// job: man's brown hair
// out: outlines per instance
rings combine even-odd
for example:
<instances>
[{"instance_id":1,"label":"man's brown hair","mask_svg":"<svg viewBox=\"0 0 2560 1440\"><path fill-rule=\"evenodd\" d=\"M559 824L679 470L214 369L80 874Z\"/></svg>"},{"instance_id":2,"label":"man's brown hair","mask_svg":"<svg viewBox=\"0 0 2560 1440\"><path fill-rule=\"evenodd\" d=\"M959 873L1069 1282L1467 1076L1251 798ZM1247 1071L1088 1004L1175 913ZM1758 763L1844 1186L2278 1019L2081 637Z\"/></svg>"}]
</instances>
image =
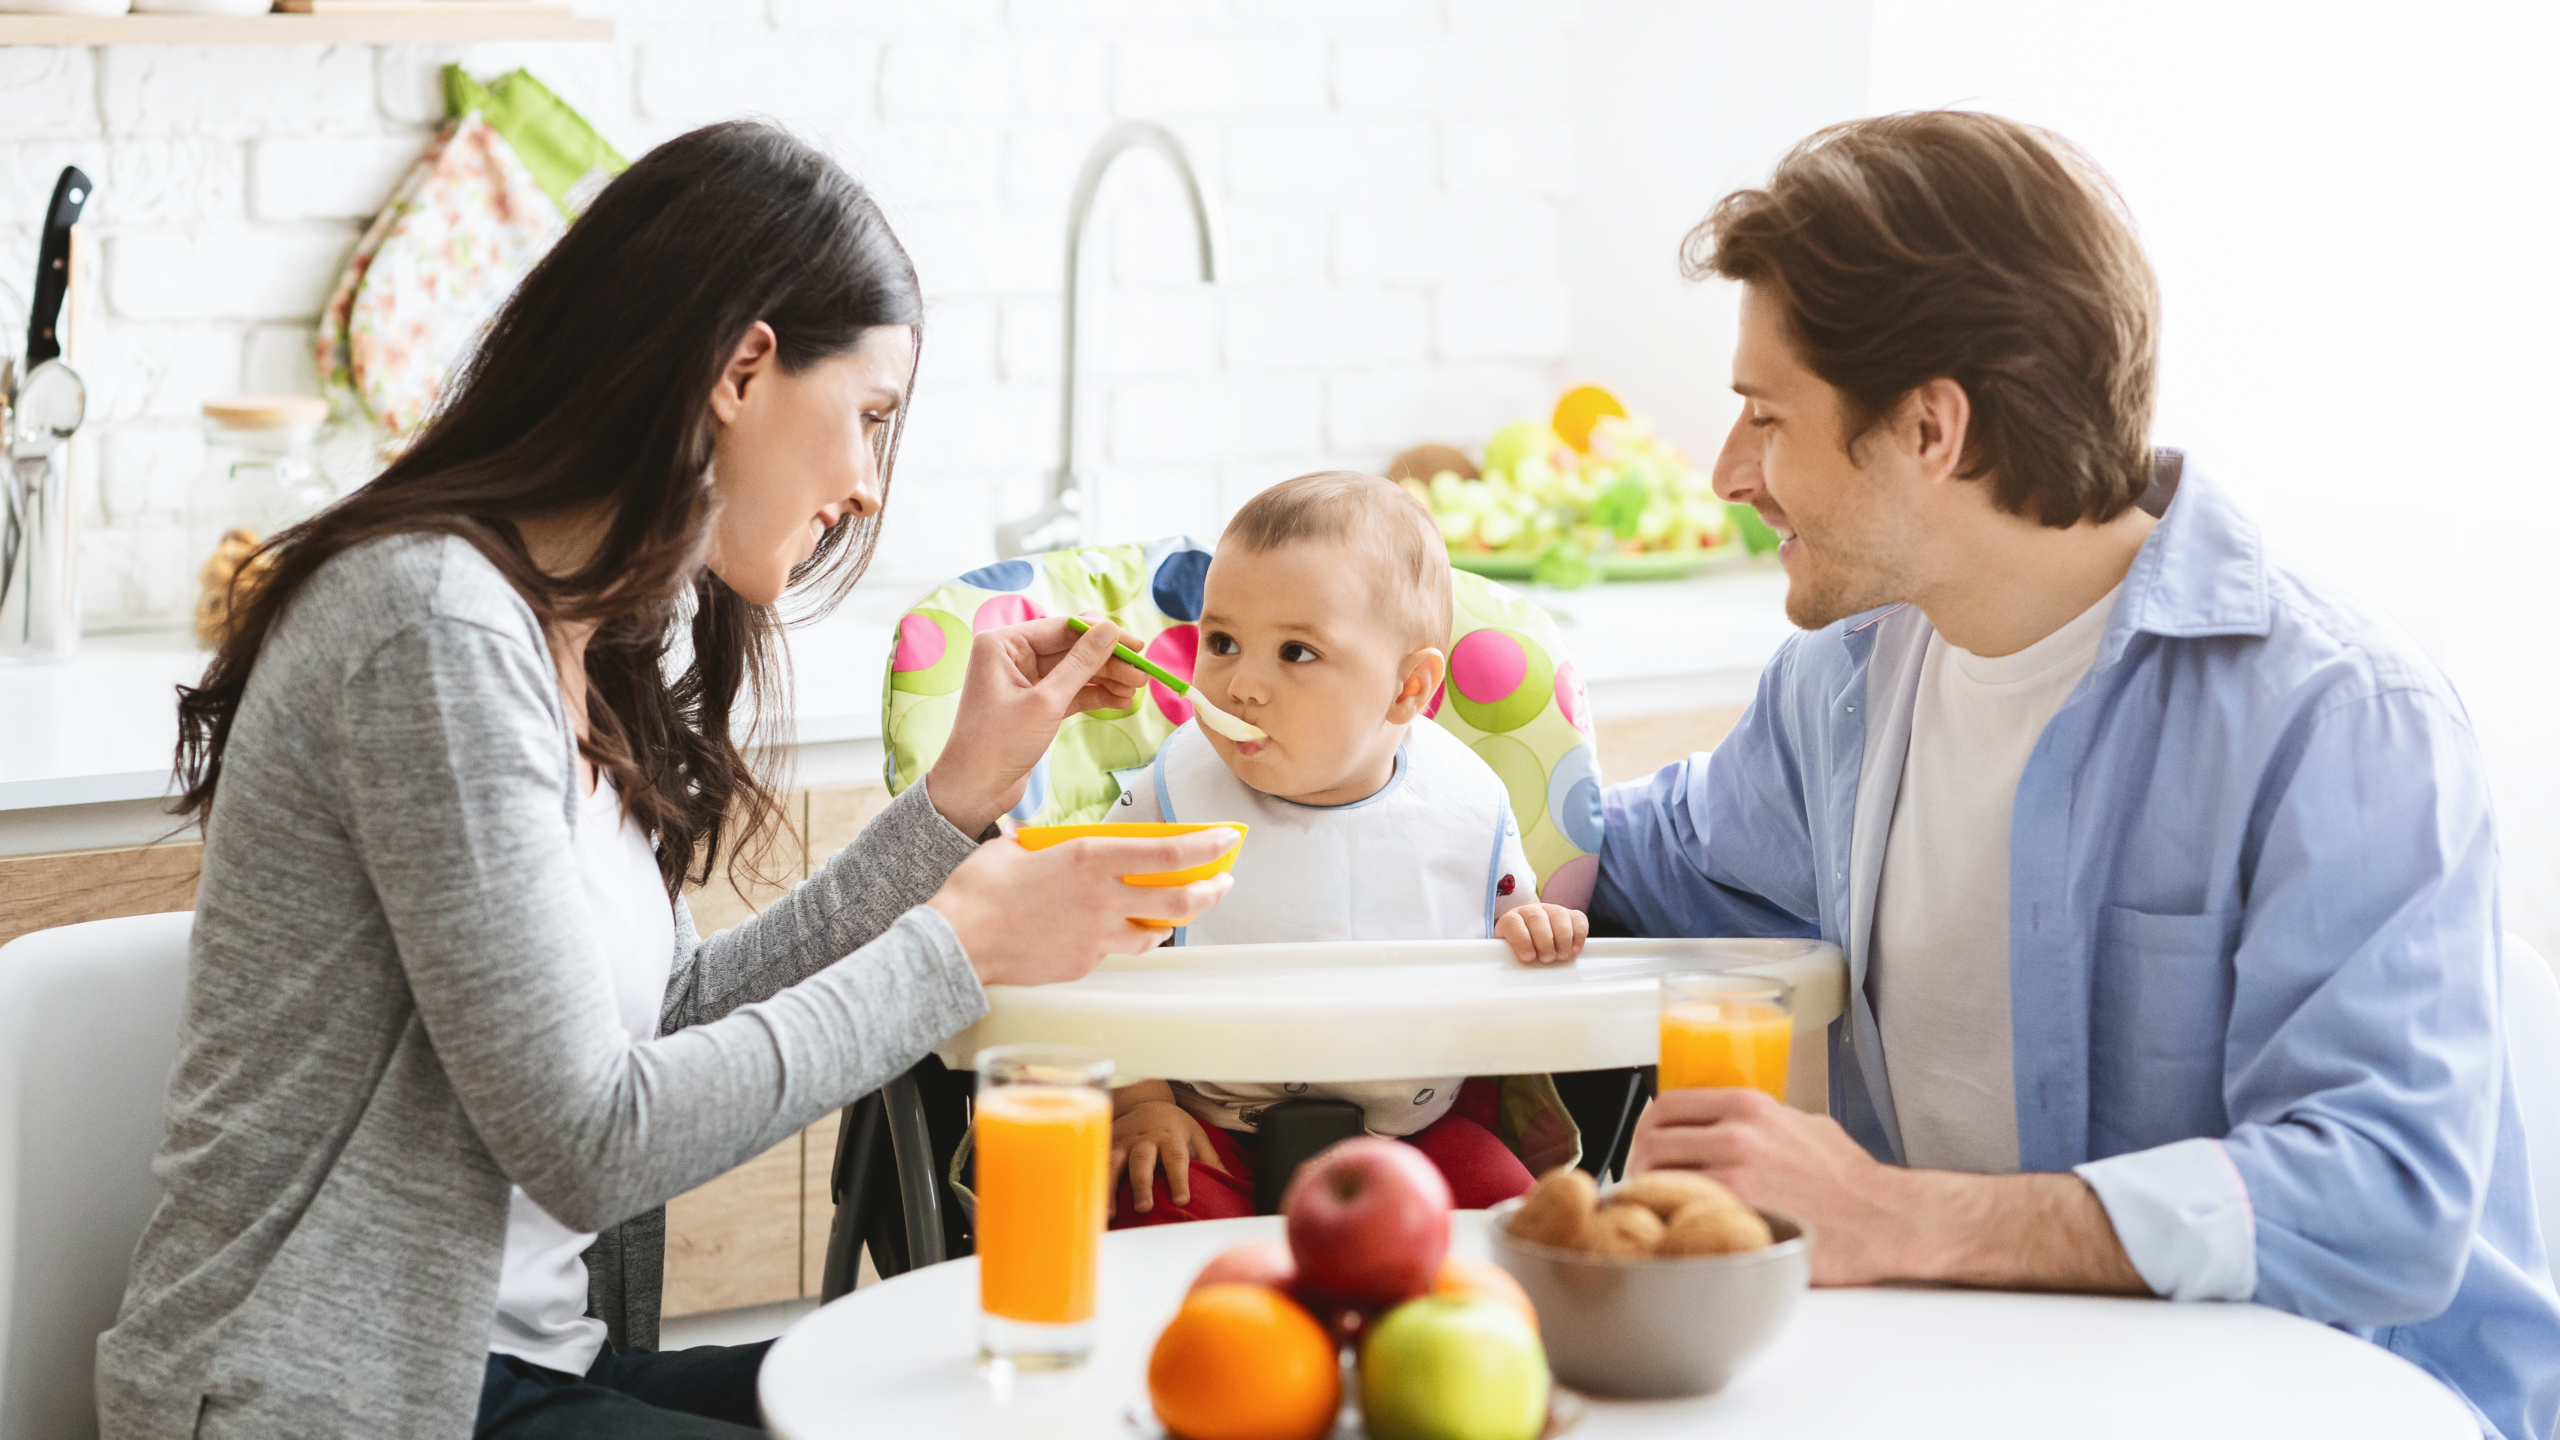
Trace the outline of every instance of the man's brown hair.
<instances>
[{"instance_id":1,"label":"man's brown hair","mask_svg":"<svg viewBox=\"0 0 2560 1440\"><path fill-rule=\"evenodd\" d=\"M1232 518L1219 543L1261 553L1304 541L1346 541L1371 550L1377 562L1371 573L1376 595L1394 618L1405 625L1413 648L1448 648L1453 618L1452 584L1446 548L1428 511L1399 485L1378 476L1349 471L1323 471L1285 480L1254 495Z\"/></svg>"},{"instance_id":2,"label":"man's brown hair","mask_svg":"<svg viewBox=\"0 0 2560 1440\"><path fill-rule=\"evenodd\" d=\"M1846 122L1812 134L1781 160L1766 187L1729 193L1683 241L1683 273L1692 280L1715 276L1760 286L1779 302L1801 361L1842 395L1844 434L1852 447L1919 385L1944 376L1963 386L1972 407L1960 475L1994 478L1996 504L2054 527L2113 519L2138 500L2149 480L2158 329L2157 285L2117 191L2093 162L2057 135L1994 115L1931 110Z\"/></svg>"}]
</instances>

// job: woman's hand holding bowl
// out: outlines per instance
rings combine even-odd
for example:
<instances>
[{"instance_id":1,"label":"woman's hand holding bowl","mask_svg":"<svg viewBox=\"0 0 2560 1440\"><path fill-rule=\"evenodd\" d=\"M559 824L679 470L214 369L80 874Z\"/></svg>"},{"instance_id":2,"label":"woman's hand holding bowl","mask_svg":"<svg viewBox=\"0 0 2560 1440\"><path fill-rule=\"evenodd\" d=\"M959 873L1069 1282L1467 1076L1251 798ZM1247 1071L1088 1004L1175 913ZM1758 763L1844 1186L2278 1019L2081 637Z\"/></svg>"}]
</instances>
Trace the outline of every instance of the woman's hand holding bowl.
<instances>
[{"instance_id":1,"label":"woman's hand holding bowl","mask_svg":"<svg viewBox=\"0 0 2560 1440\"><path fill-rule=\"evenodd\" d=\"M1242 839L1235 830L1222 826L1160 839L1083 838L1032 851L1009 839L986 844L954 870L928 904L951 922L982 984L1041 984L1080 978L1108 955L1141 953L1161 943L1171 932L1133 922L1130 915L1167 912L1195 915L1219 903L1233 883L1231 874L1218 874L1183 886L1166 888L1131 885L1124 876L1158 874L1207 864Z\"/></svg>"},{"instance_id":2,"label":"woman's hand holding bowl","mask_svg":"<svg viewBox=\"0 0 2560 1440\"><path fill-rule=\"evenodd\" d=\"M974 639L952 731L926 781L932 801L942 815L965 834L978 837L1021 800L1029 776L1067 718L1090 710L1128 708L1146 677L1133 666L1112 657L1113 646L1134 639L1108 622L1097 622L1080 637L1061 616L980 632Z\"/></svg>"}]
</instances>

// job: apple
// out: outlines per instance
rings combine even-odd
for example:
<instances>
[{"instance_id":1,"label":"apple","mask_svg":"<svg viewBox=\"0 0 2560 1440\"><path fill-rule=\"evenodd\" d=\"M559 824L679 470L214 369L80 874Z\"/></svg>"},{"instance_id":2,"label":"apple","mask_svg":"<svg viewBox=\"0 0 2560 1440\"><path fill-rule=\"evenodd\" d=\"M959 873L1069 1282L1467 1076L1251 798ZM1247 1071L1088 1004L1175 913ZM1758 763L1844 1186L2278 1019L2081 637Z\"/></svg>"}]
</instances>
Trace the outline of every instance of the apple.
<instances>
[{"instance_id":1,"label":"apple","mask_svg":"<svg viewBox=\"0 0 2560 1440\"><path fill-rule=\"evenodd\" d=\"M1336 1143L1306 1163L1292 1180L1282 1202L1289 1245L1296 1261L1301 1289L1344 1306L1384 1306L1424 1294L1432 1288L1448 1249L1453 1199L1445 1179L1418 1149L1392 1138L1363 1136Z\"/></svg>"},{"instance_id":2,"label":"apple","mask_svg":"<svg viewBox=\"0 0 2560 1440\"><path fill-rule=\"evenodd\" d=\"M1286 1293L1293 1290L1297 1282L1297 1265L1286 1241L1273 1239L1248 1242L1220 1252L1196 1276L1189 1289L1195 1291L1212 1284L1227 1283L1257 1284Z\"/></svg>"},{"instance_id":3,"label":"apple","mask_svg":"<svg viewBox=\"0 0 2560 1440\"><path fill-rule=\"evenodd\" d=\"M1359 1392L1365 1431L1372 1440L1534 1440L1546 1428L1551 1383L1539 1335L1516 1309L1490 1298L1432 1295L1407 1302L1384 1315L1370 1330L1359 1359Z\"/></svg>"},{"instance_id":4,"label":"apple","mask_svg":"<svg viewBox=\"0 0 2560 1440\"><path fill-rule=\"evenodd\" d=\"M1498 1266L1451 1254L1435 1279L1432 1293L1441 1296L1476 1297L1495 1301L1518 1311L1536 1330L1538 1322L1534 1305L1516 1279Z\"/></svg>"}]
</instances>

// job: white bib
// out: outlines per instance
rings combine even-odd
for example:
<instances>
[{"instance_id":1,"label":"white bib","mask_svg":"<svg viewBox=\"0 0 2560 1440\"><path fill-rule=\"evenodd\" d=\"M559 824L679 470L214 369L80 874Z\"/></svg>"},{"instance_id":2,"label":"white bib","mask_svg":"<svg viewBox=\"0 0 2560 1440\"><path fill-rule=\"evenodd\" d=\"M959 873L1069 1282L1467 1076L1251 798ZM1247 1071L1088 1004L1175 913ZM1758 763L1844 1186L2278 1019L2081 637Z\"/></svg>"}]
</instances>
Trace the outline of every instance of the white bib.
<instances>
[{"instance_id":1,"label":"white bib","mask_svg":"<svg viewBox=\"0 0 2560 1440\"><path fill-rule=\"evenodd\" d=\"M1175 935L1177 945L1367 940L1487 939L1500 912L1535 900L1536 889L1501 780L1458 739L1428 720L1411 724L1387 786L1367 799L1336 807L1307 806L1256 791L1235 777L1192 722L1168 736L1149 770L1121 772L1123 794L1112 818L1201 823L1236 820L1250 826L1226 900ZM1264 1106L1286 1097L1340 1098L1361 1104L1372 1133L1411 1135L1446 1113L1464 1076L1347 1084L1187 1084L1178 1092L1201 1117L1229 1129L1252 1130Z\"/></svg>"},{"instance_id":2,"label":"white bib","mask_svg":"<svg viewBox=\"0 0 2560 1440\"><path fill-rule=\"evenodd\" d=\"M1217 944L1368 940L1488 939L1503 900L1534 897L1536 878L1527 871L1504 788L1496 775L1460 741L1433 722L1412 724L1386 787L1366 799L1335 807L1308 806L1253 790L1230 771L1193 722L1175 731L1159 750L1149 778L1163 820L1183 822L1241 821L1252 827L1234 868L1235 887L1224 901L1177 934L1177 944Z\"/></svg>"}]
</instances>

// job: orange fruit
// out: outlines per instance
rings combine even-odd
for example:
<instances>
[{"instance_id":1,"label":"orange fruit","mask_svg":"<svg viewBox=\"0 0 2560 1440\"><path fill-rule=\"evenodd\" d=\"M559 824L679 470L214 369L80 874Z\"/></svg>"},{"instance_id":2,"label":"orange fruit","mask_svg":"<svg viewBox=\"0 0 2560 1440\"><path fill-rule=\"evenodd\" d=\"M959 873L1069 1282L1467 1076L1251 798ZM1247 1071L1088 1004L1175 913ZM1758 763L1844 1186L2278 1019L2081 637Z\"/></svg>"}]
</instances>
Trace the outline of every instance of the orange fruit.
<instances>
[{"instance_id":1,"label":"orange fruit","mask_svg":"<svg viewBox=\"0 0 2560 1440\"><path fill-rule=\"evenodd\" d=\"M1550 423L1553 431L1577 452L1588 452L1590 435L1598 420L1605 416L1625 417L1628 413L1622 403L1612 393L1597 385L1583 385L1566 392L1558 401Z\"/></svg>"},{"instance_id":2,"label":"orange fruit","mask_svg":"<svg viewBox=\"0 0 2560 1440\"><path fill-rule=\"evenodd\" d=\"M1538 1319L1533 1304L1515 1279L1507 1272L1492 1264L1453 1255L1445 1260L1435 1279L1431 1294L1464 1298L1483 1298L1501 1303L1517 1311L1527 1319L1533 1330L1538 1328Z\"/></svg>"},{"instance_id":3,"label":"orange fruit","mask_svg":"<svg viewBox=\"0 0 2560 1440\"><path fill-rule=\"evenodd\" d=\"M1315 1440L1331 1431L1340 1407L1341 1372L1335 1344L1315 1318L1287 1296L1264 1285L1219 1282L1193 1291L1158 1337L1148 1366L1148 1393L1160 1422L1182 1440Z\"/></svg>"}]
</instances>

